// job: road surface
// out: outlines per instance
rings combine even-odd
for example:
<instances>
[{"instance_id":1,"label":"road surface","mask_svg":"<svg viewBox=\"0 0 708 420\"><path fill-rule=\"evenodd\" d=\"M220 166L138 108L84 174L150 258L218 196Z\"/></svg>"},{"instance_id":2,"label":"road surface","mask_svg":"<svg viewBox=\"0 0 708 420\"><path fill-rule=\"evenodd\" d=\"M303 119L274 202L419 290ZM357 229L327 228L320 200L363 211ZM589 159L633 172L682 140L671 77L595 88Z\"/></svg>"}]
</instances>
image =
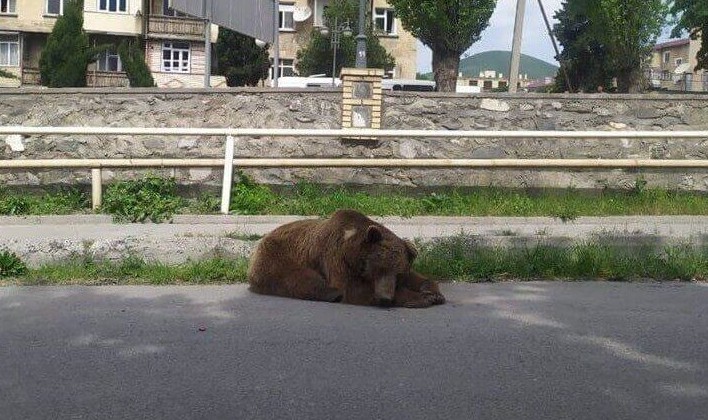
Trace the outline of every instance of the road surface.
<instances>
[{"instance_id":1,"label":"road surface","mask_svg":"<svg viewBox=\"0 0 708 420\"><path fill-rule=\"evenodd\" d=\"M443 289L450 303L424 310L373 308L292 300L250 294L243 285L198 287L0 287L0 418L5 419L558 419L708 419L708 285L669 283L542 283L446 284Z\"/></svg>"}]
</instances>

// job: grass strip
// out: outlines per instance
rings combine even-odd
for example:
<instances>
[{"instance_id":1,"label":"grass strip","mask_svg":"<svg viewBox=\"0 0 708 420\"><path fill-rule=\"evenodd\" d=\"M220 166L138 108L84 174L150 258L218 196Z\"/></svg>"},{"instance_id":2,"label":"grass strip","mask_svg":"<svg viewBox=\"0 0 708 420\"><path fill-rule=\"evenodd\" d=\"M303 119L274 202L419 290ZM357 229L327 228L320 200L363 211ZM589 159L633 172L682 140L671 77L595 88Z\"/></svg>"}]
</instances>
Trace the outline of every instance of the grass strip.
<instances>
[{"instance_id":1,"label":"grass strip","mask_svg":"<svg viewBox=\"0 0 708 420\"><path fill-rule=\"evenodd\" d=\"M633 281L655 280L708 281L708 247L670 246L659 250L647 247L630 248L592 243L563 247L538 245L522 248L494 248L478 246L473 238L462 235L421 244L415 269L433 278L444 281L482 282L514 280L592 280ZM136 256L118 262L77 259L66 262L49 264L0 281L3 285L107 285L228 284L246 282L247 258L230 259L221 257L175 265L147 262Z\"/></svg>"}]
</instances>

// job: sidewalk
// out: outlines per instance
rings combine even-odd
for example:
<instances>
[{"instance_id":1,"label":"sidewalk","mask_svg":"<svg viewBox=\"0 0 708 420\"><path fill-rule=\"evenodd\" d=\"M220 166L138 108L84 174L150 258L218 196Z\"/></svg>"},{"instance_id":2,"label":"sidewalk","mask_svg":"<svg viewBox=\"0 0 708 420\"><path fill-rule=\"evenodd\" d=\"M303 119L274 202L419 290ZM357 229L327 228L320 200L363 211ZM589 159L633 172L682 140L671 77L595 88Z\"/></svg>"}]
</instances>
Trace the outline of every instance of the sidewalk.
<instances>
[{"instance_id":1,"label":"sidewalk","mask_svg":"<svg viewBox=\"0 0 708 420\"><path fill-rule=\"evenodd\" d=\"M304 218L299 216L265 216L179 215L169 224L115 224L108 215L57 216L0 217L0 249L8 249L16 253L31 266L84 254L96 258L119 259L132 255L168 263L177 263L216 255L239 256L249 255L255 243L255 235L264 235L281 224ZM625 217L581 217L567 223L555 218L537 217L528 218L482 217L418 217L408 218L392 217L374 218L402 237L425 240L462 234L474 236L482 246L525 246L540 243L567 245L574 242L599 239L629 246L644 245L660 246L673 243L688 243L700 246L708 246L708 216L629 216Z\"/></svg>"}]
</instances>

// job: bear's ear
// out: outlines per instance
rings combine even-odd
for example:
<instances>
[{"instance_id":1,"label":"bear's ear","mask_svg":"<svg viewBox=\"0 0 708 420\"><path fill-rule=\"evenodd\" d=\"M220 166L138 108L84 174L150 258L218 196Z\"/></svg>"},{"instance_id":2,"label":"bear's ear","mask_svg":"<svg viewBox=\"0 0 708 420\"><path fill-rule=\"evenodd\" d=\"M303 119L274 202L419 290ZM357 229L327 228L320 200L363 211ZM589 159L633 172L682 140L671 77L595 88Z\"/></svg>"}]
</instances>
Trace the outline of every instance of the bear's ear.
<instances>
[{"instance_id":1,"label":"bear's ear","mask_svg":"<svg viewBox=\"0 0 708 420\"><path fill-rule=\"evenodd\" d=\"M410 261L412 262L417 256L418 252L413 242L409 240L404 240L404 243L406 248L406 252Z\"/></svg>"},{"instance_id":2,"label":"bear's ear","mask_svg":"<svg viewBox=\"0 0 708 420\"><path fill-rule=\"evenodd\" d=\"M383 238L383 233L377 226L373 225L367 228L366 237L366 241L369 243L376 243L382 240Z\"/></svg>"}]
</instances>

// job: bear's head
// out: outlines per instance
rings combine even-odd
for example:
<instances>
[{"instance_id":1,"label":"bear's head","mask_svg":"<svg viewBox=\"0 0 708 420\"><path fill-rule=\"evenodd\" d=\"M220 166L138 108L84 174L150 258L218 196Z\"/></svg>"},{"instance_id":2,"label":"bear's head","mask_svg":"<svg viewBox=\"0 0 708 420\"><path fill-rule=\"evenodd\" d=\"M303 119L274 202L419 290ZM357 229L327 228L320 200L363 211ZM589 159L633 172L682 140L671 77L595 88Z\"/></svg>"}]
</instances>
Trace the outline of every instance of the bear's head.
<instances>
[{"instance_id":1,"label":"bear's head","mask_svg":"<svg viewBox=\"0 0 708 420\"><path fill-rule=\"evenodd\" d=\"M360 273L363 281L373 285L376 303L385 306L391 305L393 301L398 277L409 272L417 252L411 243L400 238L387 229L377 225L372 225L367 228L362 246L362 254L360 254Z\"/></svg>"}]
</instances>

